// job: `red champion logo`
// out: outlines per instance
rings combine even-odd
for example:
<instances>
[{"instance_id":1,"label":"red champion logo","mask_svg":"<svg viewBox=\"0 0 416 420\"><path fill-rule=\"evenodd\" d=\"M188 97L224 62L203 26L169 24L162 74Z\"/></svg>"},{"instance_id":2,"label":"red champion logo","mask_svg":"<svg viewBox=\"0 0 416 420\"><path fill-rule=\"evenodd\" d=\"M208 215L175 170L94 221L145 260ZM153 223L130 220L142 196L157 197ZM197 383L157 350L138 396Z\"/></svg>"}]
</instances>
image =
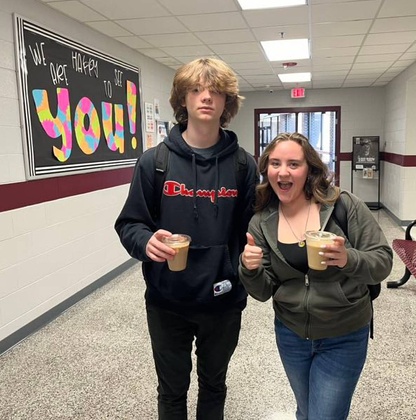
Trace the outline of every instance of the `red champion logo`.
<instances>
[{"instance_id":1,"label":"red champion logo","mask_svg":"<svg viewBox=\"0 0 416 420\"><path fill-rule=\"evenodd\" d=\"M172 197L176 196L193 197L194 191L191 189L186 188L186 186L175 181L166 181L164 185L163 191L164 195ZM238 189L226 189L225 187L221 187L217 194L218 198L236 198L238 195ZM213 203L215 198L215 190L207 190L199 189L196 192L196 197L209 198Z\"/></svg>"}]
</instances>

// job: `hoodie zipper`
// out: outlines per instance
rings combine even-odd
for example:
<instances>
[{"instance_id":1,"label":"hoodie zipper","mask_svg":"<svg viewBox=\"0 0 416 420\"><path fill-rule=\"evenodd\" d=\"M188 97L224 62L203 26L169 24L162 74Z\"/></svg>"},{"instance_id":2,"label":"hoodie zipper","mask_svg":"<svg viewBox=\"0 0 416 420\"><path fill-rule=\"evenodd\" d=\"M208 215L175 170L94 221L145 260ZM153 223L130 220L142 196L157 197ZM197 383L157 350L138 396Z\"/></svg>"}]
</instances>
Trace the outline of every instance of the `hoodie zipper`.
<instances>
[{"instance_id":1,"label":"hoodie zipper","mask_svg":"<svg viewBox=\"0 0 416 420\"><path fill-rule=\"evenodd\" d=\"M304 304L307 317L307 319L305 327L305 336L306 340L309 340L309 336L308 331L309 333L309 327L310 321L308 308L309 288L310 283L308 274L305 274L305 282L306 292Z\"/></svg>"}]
</instances>

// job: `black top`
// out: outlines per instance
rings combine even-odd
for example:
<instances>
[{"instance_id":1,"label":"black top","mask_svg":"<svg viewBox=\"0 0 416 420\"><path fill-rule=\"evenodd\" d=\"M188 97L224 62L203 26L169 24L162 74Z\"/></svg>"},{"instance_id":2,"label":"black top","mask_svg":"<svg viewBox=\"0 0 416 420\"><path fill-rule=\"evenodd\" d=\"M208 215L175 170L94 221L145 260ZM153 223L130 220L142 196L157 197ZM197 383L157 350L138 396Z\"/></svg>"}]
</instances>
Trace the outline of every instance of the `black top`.
<instances>
[{"instance_id":1,"label":"black top","mask_svg":"<svg viewBox=\"0 0 416 420\"><path fill-rule=\"evenodd\" d=\"M298 243L289 244L278 241L278 247L284 257L289 264L294 268L306 274L308 271L307 253L306 249L306 245L303 247L299 247Z\"/></svg>"}]
</instances>

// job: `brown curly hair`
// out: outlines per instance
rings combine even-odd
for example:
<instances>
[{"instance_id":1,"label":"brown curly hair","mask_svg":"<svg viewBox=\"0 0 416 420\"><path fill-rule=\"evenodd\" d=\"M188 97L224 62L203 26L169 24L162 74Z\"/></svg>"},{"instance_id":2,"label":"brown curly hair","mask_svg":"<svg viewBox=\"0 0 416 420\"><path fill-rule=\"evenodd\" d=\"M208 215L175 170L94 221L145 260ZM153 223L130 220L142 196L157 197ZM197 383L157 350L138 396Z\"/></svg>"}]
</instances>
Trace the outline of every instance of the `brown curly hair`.
<instances>
[{"instance_id":1,"label":"brown curly hair","mask_svg":"<svg viewBox=\"0 0 416 420\"><path fill-rule=\"evenodd\" d=\"M305 136L296 132L294 133L282 133L275 137L272 141L266 148L260 158L259 165L259 171L262 177L262 182L256 187L256 195L255 212L263 210L271 201L276 196L269 182L267 175L270 155L278 143L285 141L293 141L301 146L308 166L308 174L304 189L305 196L308 200L313 197L318 203L327 204L334 204L340 193L339 188L334 186L333 181L333 175Z\"/></svg>"},{"instance_id":2,"label":"brown curly hair","mask_svg":"<svg viewBox=\"0 0 416 420\"><path fill-rule=\"evenodd\" d=\"M169 100L174 112L175 119L180 124L186 125L188 120L188 113L184 103L187 92L193 88L198 86L202 83L204 87L215 92L224 93L226 96L225 108L220 120L221 127L226 127L239 110L244 97L239 95L238 79L233 70L224 62L220 60L211 58L200 58L180 67L175 74L171 91L171 95Z\"/></svg>"}]
</instances>

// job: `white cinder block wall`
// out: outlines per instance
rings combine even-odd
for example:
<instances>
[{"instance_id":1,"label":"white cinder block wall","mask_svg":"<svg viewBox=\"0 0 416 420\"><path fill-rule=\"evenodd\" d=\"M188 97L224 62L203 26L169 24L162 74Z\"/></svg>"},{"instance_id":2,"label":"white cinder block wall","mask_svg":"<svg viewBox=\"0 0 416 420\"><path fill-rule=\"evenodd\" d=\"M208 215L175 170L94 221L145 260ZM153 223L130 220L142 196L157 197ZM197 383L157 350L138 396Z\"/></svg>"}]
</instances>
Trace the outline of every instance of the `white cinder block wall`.
<instances>
[{"instance_id":1,"label":"white cinder block wall","mask_svg":"<svg viewBox=\"0 0 416 420\"><path fill-rule=\"evenodd\" d=\"M113 229L114 220L123 204L128 188L128 184L8 211L0 212L0 342L65 300L128 260L128 256L119 243ZM35 0L0 0L0 128L2 135L0 154L0 184L11 184L25 181L25 177L16 71L13 20L14 13L93 48L107 53L141 68L143 101L153 102L155 98L159 99L162 120L172 120L172 112L168 102L173 72L122 44L72 20ZM382 151L404 155L416 155L416 123L413 94L416 66L412 66L386 87L309 90L305 100L295 101L289 98L288 92L251 92L243 93L246 98L242 109L230 127L238 133L242 145L250 152L254 152L254 108L317 106L341 106L341 152L351 152L353 135L380 135ZM416 170L385 162L382 166L381 201L399 220L415 219L416 205L414 201ZM351 189L351 162L341 162L341 187ZM358 195L367 193L357 181L353 188Z\"/></svg>"},{"instance_id":2,"label":"white cinder block wall","mask_svg":"<svg viewBox=\"0 0 416 420\"><path fill-rule=\"evenodd\" d=\"M398 75L386 88L385 143L385 152L408 156L416 156L416 63ZM415 201L416 191L416 167L407 167L386 162L384 166L384 173L382 187L383 204L400 220L414 220L416 216L416 205Z\"/></svg>"},{"instance_id":3,"label":"white cinder block wall","mask_svg":"<svg viewBox=\"0 0 416 420\"><path fill-rule=\"evenodd\" d=\"M7 337L128 260L129 256L121 246L113 228L114 222L126 197L128 184L39 204L0 213L0 341ZM141 69L143 101L153 102L155 98L159 99L162 120L172 120L172 112L168 100L173 75L173 71L137 53L123 44L119 43L72 20L37 1L27 0L0 0L0 130L2 137L0 152L0 184L24 182L25 178L15 56L13 12L56 32L120 59Z\"/></svg>"}]
</instances>

